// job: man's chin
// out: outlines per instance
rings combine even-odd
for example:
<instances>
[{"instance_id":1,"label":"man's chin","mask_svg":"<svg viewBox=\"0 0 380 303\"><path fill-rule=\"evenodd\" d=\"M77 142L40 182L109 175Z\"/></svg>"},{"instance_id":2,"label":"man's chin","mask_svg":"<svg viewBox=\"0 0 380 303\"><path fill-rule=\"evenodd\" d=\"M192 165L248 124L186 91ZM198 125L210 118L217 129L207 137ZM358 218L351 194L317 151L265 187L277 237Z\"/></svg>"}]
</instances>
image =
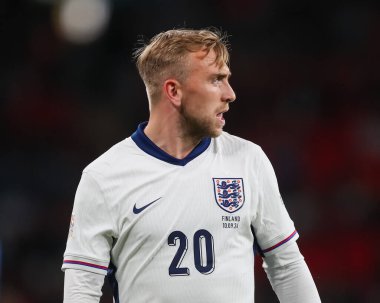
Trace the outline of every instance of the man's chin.
<instances>
[{"instance_id":1,"label":"man's chin","mask_svg":"<svg viewBox=\"0 0 380 303\"><path fill-rule=\"evenodd\" d=\"M184 119L181 121L183 122L182 127L185 131L184 133L191 137L201 139L207 137L215 138L221 135L223 131L223 126L225 125L215 124L210 121L195 119L189 116L183 116Z\"/></svg>"},{"instance_id":2,"label":"man's chin","mask_svg":"<svg viewBox=\"0 0 380 303\"><path fill-rule=\"evenodd\" d=\"M213 138L214 138L218 137L222 134L223 130L222 128L217 128L219 129L215 129L212 133L211 132L209 136Z\"/></svg>"}]
</instances>

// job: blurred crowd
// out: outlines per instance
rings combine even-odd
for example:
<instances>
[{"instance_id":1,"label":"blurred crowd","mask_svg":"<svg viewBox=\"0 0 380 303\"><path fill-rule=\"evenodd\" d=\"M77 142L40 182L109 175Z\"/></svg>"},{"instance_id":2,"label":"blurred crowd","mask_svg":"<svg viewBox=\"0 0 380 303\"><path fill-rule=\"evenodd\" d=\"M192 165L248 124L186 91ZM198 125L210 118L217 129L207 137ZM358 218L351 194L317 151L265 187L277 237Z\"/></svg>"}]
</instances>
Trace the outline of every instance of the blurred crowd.
<instances>
[{"instance_id":1,"label":"blurred crowd","mask_svg":"<svg viewBox=\"0 0 380 303\"><path fill-rule=\"evenodd\" d=\"M380 302L380 243L380 12L378 1L244 0L206 0L202 1L136 0L93 1L103 4L102 23L91 23L89 27L99 29L97 33L72 35L63 18L63 1L32 0L7 0L0 4L0 130L2 139L0 159L0 303L39 303L62 302L63 274L60 269L68 231L73 200L82 169L90 162L114 144L131 135L138 123L148 119L148 106L144 88L131 58L139 39L148 38L161 31L177 27L197 28L215 26L228 32L231 46L231 84L238 96L226 116L226 131L253 141L263 148L274 166L284 201L300 235L298 242L314 277L323 303ZM256 256L256 302L278 302L260 266L261 259ZM109 289L105 284L103 302L112 302ZM86 20L91 10L84 10L82 18ZM78 20L68 19L71 25Z\"/></svg>"}]
</instances>

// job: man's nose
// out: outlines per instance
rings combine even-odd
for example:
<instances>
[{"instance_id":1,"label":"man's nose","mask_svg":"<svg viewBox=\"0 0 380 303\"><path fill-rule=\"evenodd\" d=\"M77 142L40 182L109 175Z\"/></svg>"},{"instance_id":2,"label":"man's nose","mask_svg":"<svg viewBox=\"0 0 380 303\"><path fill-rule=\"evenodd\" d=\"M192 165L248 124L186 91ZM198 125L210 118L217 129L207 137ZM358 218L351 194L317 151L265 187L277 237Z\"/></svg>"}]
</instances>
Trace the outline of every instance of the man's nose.
<instances>
[{"instance_id":1,"label":"man's nose","mask_svg":"<svg viewBox=\"0 0 380 303\"><path fill-rule=\"evenodd\" d=\"M234 91L229 83L227 83L226 90L224 98L224 101L229 103L235 101L236 99L236 95Z\"/></svg>"}]
</instances>

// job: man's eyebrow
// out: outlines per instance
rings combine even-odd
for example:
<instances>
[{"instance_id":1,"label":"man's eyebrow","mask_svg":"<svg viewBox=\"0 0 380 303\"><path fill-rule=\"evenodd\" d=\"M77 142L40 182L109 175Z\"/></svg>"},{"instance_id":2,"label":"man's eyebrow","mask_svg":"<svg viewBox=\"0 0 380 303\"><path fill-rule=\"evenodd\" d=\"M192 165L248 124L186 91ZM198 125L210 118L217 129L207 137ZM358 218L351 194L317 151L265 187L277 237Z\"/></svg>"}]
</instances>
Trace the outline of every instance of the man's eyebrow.
<instances>
[{"instance_id":1,"label":"man's eyebrow","mask_svg":"<svg viewBox=\"0 0 380 303\"><path fill-rule=\"evenodd\" d=\"M219 78L229 78L233 75L232 74L231 72L218 72L213 75Z\"/></svg>"}]
</instances>

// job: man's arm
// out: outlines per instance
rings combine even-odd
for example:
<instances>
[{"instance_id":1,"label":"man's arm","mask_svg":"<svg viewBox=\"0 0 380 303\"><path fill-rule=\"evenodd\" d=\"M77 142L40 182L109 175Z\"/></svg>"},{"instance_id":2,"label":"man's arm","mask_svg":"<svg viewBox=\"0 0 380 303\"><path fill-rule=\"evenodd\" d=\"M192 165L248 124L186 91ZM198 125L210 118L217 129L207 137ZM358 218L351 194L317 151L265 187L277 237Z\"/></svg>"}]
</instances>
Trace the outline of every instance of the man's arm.
<instances>
[{"instance_id":1,"label":"man's arm","mask_svg":"<svg viewBox=\"0 0 380 303\"><path fill-rule=\"evenodd\" d=\"M70 229L63 261L62 269L65 273L64 300L65 303L83 302L87 303L98 302L101 295L101 289L104 282L104 276L107 274L113 240L116 236L116 228L112 219L102 190L97 180L88 172L83 172L75 197L72 217L70 225Z\"/></svg>"},{"instance_id":2,"label":"man's arm","mask_svg":"<svg viewBox=\"0 0 380 303\"><path fill-rule=\"evenodd\" d=\"M304 258L300 252L297 243L294 242L278 252L264 258L263 267L272 286L272 287L280 301L286 303L316 303L321 302L317 289L307 265L304 260Z\"/></svg>"},{"instance_id":3,"label":"man's arm","mask_svg":"<svg viewBox=\"0 0 380 303\"><path fill-rule=\"evenodd\" d=\"M98 303L102 294L101 290L104 282L104 275L99 274L87 271L76 269L66 269L65 272L64 295L64 303Z\"/></svg>"}]
</instances>

